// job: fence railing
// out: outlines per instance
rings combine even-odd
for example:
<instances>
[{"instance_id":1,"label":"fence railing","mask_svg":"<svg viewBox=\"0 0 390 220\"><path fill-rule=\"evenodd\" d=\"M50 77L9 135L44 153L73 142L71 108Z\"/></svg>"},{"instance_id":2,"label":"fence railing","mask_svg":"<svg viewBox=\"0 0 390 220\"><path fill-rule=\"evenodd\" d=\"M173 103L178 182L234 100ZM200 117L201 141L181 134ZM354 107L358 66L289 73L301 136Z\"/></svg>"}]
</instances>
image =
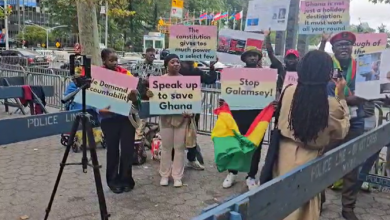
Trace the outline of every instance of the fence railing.
<instances>
[{"instance_id":1,"label":"fence railing","mask_svg":"<svg viewBox=\"0 0 390 220\"><path fill-rule=\"evenodd\" d=\"M219 205L215 204L208 207L204 210L202 214L191 220L230 220L234 219L241 220L280 220L286 217L295 210L299 208L332 184L357 167L360 167L366 160L379 151L390 142L390 123L382 124L382 122L385 118L381 106L375 106L379 112L378 123L378 127L346 143L303 165L296 168L291 171L268 182L255 189L231 199Z\"/></svg>"},{"instance_id":2,"label":"fence railing","mask_svg":"<svg viewBox=\"0 0 390 220\"><path fill-rule=\"evenodd\" d=\"M13 77L17 76L25 78L25 82L30 85L53 86L54 88L54 97L50 97L46 98L46 102L47 106L63 110L64 106L61 102L61 98L62 98L67 86L71 81L69 74L69 70L56 69L52 68L45 68L34 66L26 66L5 64L0 62L0 77ZM218 100L220 95L219 84L217 85L210 85L202 88L202 111L199 126L199 134L210 135L211 132L215 124L216 118L213 114L213 110L218 107ZM152 117L147 120L152 123L157 123L159 119L158 117ZM268 139L264 142L267 143Z\"/></svg>"}]
</instances>

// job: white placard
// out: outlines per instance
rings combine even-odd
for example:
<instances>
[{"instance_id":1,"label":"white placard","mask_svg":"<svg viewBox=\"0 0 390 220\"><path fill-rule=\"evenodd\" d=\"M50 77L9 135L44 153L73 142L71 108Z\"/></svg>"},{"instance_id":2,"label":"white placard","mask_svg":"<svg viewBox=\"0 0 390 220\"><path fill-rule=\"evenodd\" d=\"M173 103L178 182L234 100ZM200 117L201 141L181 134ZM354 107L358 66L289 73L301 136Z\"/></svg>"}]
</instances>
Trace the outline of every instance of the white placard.
<instances>
[{"instance_id":1,"label":"white placard","mask_svg":"<svg viewBox=\"0 0 390 220\"><path fill-rule=\"evenodd\" d=\"M357 58L357 65L355 89L355 95L364 98L369 99L374 99L383 98L387 95L390 96L390 49L386 49L381 52L377 53L367 54L362 55Z\"/></svg>"},{"instance_id":2,"label":"white placard","mask_svg":"<svg viewBox=\"0 0 390 220\"><path fill-rule=\"evenodd\" d=\"M267 30L271 28L274 31L285 31L287 27L287 23L289 11L290 1L292 0L280 0L276 1L272 0L253 0L248 3L248 8L245 25L245 31L258 31Z\"/></svg>"}]
</instances>

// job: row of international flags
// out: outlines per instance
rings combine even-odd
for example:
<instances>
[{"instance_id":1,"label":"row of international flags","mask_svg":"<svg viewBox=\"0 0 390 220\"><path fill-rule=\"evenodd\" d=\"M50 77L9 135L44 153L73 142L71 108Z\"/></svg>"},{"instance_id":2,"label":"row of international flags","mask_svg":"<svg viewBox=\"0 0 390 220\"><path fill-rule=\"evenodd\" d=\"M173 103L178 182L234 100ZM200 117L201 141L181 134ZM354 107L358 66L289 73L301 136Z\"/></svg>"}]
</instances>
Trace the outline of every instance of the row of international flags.
<instances>
[{"instance_id":1,"label":"row of international flags","mask_svg":"<svg viewBox=\"0 0 390 220\"><path fill-rule=\"evenodd\" d=\"M200 21L204 20L208 20L217 21L222 19L237 20L241 20L243 17L243 11L240 11L240 12L229 14L229 12L201 12L198 18L199 18ZM187 19L191 18L190 17L188 10L186 14L185 13L185 18ZM195 19L195 12L193 16L193 19Z\"/></svg>"},{"instance_id":2,"label":"row of international flags","mask_svg":"<svg viewBox=\"0 0 390 220\"><path fill-rule=\"evenodd\" d=\"M237 13L234 13L229 16L229 12L220 12L216 13L212 12L208 13L209 12L205 12L202 14L200 14L199 19L202 20L212 20L217 21L224 18L229 18L227 19L234 20L232 19L238 20L242 19L243 15L243 11L241 11Z\"/></svg>"}]
</instances>

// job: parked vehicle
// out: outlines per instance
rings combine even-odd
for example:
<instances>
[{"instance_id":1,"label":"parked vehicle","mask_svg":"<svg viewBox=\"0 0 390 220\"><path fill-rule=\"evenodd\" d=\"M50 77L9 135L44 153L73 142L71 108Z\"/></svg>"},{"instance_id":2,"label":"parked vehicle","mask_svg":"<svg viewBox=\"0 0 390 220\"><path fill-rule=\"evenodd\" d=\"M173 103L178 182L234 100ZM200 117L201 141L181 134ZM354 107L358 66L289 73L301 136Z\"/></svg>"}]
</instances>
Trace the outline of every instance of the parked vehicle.
<instances>
[{"instance_id":1,"label":"parked vehicle","mask_svg":"<svg viewBox=\"0 0 390 220\"><path fill-rule=\"evenodd\" d=\"M45 56L38 53L34 51L23 49L17 49L13 50L8 50L0 51L1 62L13 65L18 65L18 64L23 66L28 65L42 65L48 64L47 58Z\"/></svg>"}]
</instances>

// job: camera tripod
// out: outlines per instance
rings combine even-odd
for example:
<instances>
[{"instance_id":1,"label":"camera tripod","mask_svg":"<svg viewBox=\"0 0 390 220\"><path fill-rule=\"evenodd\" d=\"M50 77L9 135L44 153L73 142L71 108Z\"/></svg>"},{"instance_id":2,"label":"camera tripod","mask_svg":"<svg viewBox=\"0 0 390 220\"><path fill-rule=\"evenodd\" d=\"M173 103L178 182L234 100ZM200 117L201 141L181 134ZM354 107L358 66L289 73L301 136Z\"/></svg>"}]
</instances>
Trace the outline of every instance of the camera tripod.
<instances>
[{"instance_id":1,"label":"camera tripod","mask_svg":"<svg viewBox=\"0 0 390 220\"><path fill-rule=\"evenodd\" d=\"M65 103L74 98L74 97L81 89L82 93L82 112L76 116L75 120L73 124L68 143L61 163L59 172L52 192L48 206L46 209L46 214L44 219L47 220L49 216L54 199L56 193L61 179L64 168L68 165L81 165L84 173L88 173L87 172L88 165L93 168L96 189L99 203L101 219L106 220L111 216L108 213L103 189L100 172L99 170L101 167L98 162L98 159L96 151L96 144L93 133L91 120L91 116L86 110L86 90L90 83L86 83L78 89L62 99L62 103ZM75 135L79 127L81 121L82 133L82 159L80 163L66 163L71 147L74 143ZM88 144L91 156L92 164L93 165L89 164L87 156L87 136L88 138Z\"/></svg>"}]
</instances>

